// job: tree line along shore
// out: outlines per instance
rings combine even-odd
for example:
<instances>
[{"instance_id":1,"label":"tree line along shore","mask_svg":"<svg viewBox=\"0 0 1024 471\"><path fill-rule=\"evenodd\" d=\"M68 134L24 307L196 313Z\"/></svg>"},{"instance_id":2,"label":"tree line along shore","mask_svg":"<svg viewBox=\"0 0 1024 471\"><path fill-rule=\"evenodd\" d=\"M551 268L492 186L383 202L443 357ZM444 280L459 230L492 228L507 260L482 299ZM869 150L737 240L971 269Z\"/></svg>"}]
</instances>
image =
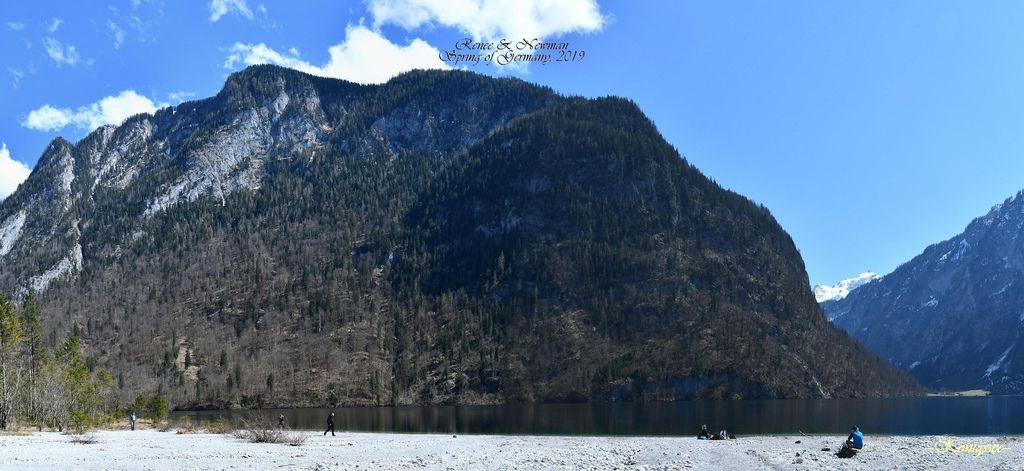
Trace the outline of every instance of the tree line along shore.
<instances>
[{"instance_id":1,"label":"tree line along shore","mask_svg":"<svg viewBox=\"0 0 1024 471\"><path fill-rule=\"evenodd\" d=\"M115 390L125 382L122 377L115 378L109 370L92 366L83 354L80 340L73 331L49 347L44 339L39 306L33 293L27 293L19 306L7 295L0 292L0 430L30 429L73 430L79 431L96 427L109 427L133 414L138 414L155 423L165 421L168 415L168 403L159 392L151 395L139 394L130 402L122 400L123 392Z\"/></svg>"}]
</instances>

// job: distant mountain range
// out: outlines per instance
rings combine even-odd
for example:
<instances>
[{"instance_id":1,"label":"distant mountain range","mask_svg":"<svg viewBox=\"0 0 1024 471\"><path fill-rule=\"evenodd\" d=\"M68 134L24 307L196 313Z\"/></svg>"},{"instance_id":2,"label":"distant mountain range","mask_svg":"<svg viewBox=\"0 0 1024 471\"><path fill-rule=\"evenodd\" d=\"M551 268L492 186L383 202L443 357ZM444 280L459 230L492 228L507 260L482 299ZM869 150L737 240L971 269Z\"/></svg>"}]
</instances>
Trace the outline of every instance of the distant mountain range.
<instances>
[{"instance_id":1,"label":"distant mountain range","mask_svg":"<svg viewBox=\"0 0 1024 471\"><path fill-rule=\"evenodd\" d=\"M814 294L817 302L833 301L842 299L849 295L850 291L860 287L867 283L881 279L881 276L869 271L860 274L854 277L842 280L836 284L831 286L819 284L814 287Z\"/></svg>"},{"instance_id":2,"label":"distant mountain range","mask_svg":"<svg viewBox=\"0 0 1024 471\"><path fill-rule=\"evenodd\" d=\"M1024 393L1024 218L1024 195L1018 193L971 222L964 232L950 239L930 246L922 253L883 278L850 291L844 298L826 300L821 306L831 320L878 354L911 373L925 385L933 388L951 390L986 389L996 393Z\"/></svg>"},{"instance_id":3,"label":"distant mountain range","mask_svg":"<svg viewBox=\"0 0 1024 471\"><path fill-rule=\"evenodd\" d=\"M920 390L912 378L872 354L827 321L816 304L798 250L767 209L718 186L685 161L632 102L617 98L568 98L529 83L456 71L410 71L382 85L359 85L270 66L255 66L230 76L220 94L100 128L75 144L57 138L48 147L28 180L0 205L0 289L11 292L39 291L51 345L69 332L81 337L90 365L111 369L124 395L161 391L176 405L232 406L449 403L777 397L838 397L913 394Z\"/></svg>"}]
</instances>

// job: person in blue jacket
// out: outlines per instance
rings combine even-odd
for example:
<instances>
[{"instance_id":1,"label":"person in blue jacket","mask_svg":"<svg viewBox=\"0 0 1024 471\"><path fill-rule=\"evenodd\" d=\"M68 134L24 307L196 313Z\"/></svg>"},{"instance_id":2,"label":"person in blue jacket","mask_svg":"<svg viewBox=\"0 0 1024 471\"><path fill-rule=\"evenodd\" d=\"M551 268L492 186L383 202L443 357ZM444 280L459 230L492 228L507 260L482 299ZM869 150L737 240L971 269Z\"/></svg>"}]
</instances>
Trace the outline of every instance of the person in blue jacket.
<instances>
[{"instance_id":1,"label":"person in blue jacket","mask_svg":"<svg viewBox=\"0 0 1024 471\"><path fill-rule=\"evenodd\" d=\"M841 458L848 458L853 456L864 447L864 438L862 433L856 425L851 428L851 432L848 438L838 453L837 456Z\"/></svg>"},{"instance_id":2,"label":"person in blue jacket","mask_svg":"<svg viewBox=\"0 0 1024 471\"><path fill-rule=\"evenodd\" d=\"M860 431L858 426L854 425L851 430L851 433L847 441L851 448L857 449L859 450L863 448L864 444L864 440L863 435Z\"/></svg>"}]
</instances>

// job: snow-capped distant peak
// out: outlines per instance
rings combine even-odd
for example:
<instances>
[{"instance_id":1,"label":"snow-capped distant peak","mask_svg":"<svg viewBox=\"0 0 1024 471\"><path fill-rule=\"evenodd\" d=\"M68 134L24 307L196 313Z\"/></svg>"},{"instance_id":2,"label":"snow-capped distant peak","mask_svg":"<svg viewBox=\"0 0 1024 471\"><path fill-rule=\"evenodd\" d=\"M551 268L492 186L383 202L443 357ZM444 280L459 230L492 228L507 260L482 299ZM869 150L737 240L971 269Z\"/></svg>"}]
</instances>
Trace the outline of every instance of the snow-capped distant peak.
<instances>
[{"instance_id":1,"label":"snow-capped distant peak","mask_svg":"<svg viewBox=\"0 0 1024 471\"><path fill-rule=\"evenodd\" d=\"M868 283L881 279L881 276L873 272L868 271L851 278L843 280L836 284L831 286L823 285L818 285L814 287L814 294L818 303L834 300L839 300L845 298L853 290Z\"/></svg>"}]
</instances>

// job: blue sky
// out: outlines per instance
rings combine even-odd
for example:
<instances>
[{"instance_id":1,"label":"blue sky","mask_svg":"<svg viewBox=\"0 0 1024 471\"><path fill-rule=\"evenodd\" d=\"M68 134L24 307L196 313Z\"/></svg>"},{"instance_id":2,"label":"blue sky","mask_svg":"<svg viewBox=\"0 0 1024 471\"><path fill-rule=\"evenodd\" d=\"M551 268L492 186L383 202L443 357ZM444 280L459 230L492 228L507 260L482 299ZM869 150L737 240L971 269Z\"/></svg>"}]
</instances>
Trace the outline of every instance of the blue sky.
<instances>
[{"instance_id":1,"label":"blue sky","mask_svg":"<svg viewBox=\"0 0 1024 471\"><path fill-rule=\"evenodd\" d=\"M5 2L0 12L0 46L0 196L24 176L8 156L30 168L51 138L61 135L75 142L98 124L117 121L131 113L217 93L227 75L252 63L271 62L356 81L377 82L411 67L444 67L435 54L465 37L491 38L538 35L588 52L583 61L502 69L477 65L469 70L519 76L569 94L626 96L639 104L673 145L712 179L769 207L800 248L813 283L830 283L869 269L885 274L933 243L958 233L973 218L1024 187L1024 18L1024 5L1018 2L868 1L723 1L461 0L275 1L269 0L40 2Z\"/></svg>"}]
</instances>

